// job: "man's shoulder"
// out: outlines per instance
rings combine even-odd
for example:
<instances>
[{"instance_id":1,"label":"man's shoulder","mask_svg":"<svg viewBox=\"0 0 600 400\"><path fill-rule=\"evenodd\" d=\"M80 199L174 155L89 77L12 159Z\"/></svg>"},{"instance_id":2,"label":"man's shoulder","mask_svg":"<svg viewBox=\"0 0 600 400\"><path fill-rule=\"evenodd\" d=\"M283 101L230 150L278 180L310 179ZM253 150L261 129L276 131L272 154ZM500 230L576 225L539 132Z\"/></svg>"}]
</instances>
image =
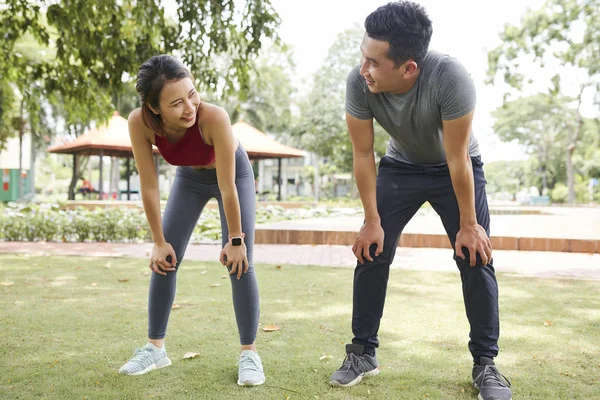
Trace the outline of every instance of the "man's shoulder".
<instances>
[{"instance_id":1,"label":"man's shoulder","mask_svg":"<svg viewBox=\"0 0 600 400\"><path fill-rule=\"evenodd\" d=\"M366 89L366 84L363 77L361 76L360 71L360 65L356 65L348 74L348 79L347 77L348 84L353 86L362 88L363 90Z\"/></svg>"},{"instance_id":2,"label":"man's shoulder","mask_svg":"<svg viewBox=\"0 0 600 400\"><path fill-rule=\"evenodd\" d=\"M429 71L429 73L432 78L436 78L442 75L460 73L466 72L466 67L456 58L446 53L442 53L437 51L429 51L424 60L424 69Z\"/></svg>"}]
</instances>

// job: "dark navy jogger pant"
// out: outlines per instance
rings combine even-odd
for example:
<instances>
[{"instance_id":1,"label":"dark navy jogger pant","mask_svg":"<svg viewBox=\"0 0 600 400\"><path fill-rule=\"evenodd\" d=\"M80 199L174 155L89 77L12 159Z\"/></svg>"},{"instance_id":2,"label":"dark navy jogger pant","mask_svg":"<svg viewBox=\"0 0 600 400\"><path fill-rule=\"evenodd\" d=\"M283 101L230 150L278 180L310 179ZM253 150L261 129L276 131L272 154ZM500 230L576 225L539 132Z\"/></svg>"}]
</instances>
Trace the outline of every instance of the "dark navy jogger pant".
<instances>
[{"instance_id":1,"label":"dark navy jogger pant","mask_svg":"<svg viewBox=\"0 0 600 400\"><path fill-rule=\"evenodd\" d=\"M357 264L354 277L352 329L354 334L353 343L365 345L365 352L372 352L379 346L378 333L380 322L383 312L390 266L393 260L402 230L425 201L429 202L441 219L453 248L457 234L460 228L460 213L447 165L431 166L422 166L400 162L388 157L382 157L377 178L377 205L382 227L385 234L383 251L378 257L374 256L375 245L371 246L372 262L366 261L363 265ZM464 248L466 260L454 256L462 281L462 288L467 317L470 325L470 335L469 348L476 363L482 355L493 358L498 354L499 321L498 302L498 290L494 267L491 260L487 265L482 265L481 258L477 254L477 265L470 268L468 251ZM485 190L486 181L483 173L481 157L472 157L475 188L475 204L478 223L484 228L489 236L490 219Z\"/></svg>"}]
</instances>

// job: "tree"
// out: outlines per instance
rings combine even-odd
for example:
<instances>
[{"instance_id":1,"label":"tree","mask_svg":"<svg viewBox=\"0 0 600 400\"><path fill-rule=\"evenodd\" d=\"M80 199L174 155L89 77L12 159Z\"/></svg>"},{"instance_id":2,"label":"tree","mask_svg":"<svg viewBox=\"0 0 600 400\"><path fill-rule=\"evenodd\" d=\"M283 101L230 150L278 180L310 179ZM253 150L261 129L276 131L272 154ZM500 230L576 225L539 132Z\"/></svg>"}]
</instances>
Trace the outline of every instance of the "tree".
<instances>
[{"instance_id":1,"label":"tree","mask_svg":"<svg viewBox=\"0 0 600 400\"><path fill-rule=\"evenodd\" d=\"M122 96L140 64L153 55L161 53L178 53L196 77L198 87L215 89L221 83L220 93L226 94L234 91L244 94L248 89L248 75L263 38L268 37L278 41L275 30L279 23L279 17L268 0L246 0L241 10L240 3L232 0L178 0L177 21L167 18L161 0L98 0L91 3L86 0L8 0L0 6L0 46L3 56L0 60L0 89L10 84L18 94L19 106L9 105L5 94L0 99L2 110L21 110L19 129L25 129L25 120L31 132L38 130L42 105L57 99L62 100L66 129L78 135L93 121L102 122L108 119ZM33 38L41 47L31 58L19 45L27 37ZM229 61L219 76L213 60L220 56Z\"/></svg>"},{"instance_id":2,"label":"tree","mask_svg":"<svg viewBox=\"0 0 600 400\"><path fill-rule=\"evenodd\" d=\"M306 97L300 104L300 115L295 129L295 136L300 140L300 146L320 156L325 157L341 171L352 171L352 147L344 117L345 109L346 80L349 73L361 61L360 45L365 31L360 26L356 25L338 34L330 49L325 61L314 75L312 79L312 88ZM388 138L384 131L376 124L375 152L379 155L383 155Z\"/></svg>"},{"instance_id":3,"label":"tree","mask_svg":"<svg viewBox=\"0 0 600 400\"><path fill-rule=\"evenodd\" d=\"M292 122L292 115L291 111L292 99L295 91L291 79L295 67L292 58L291 52L284 46L273 45L264 49L257 58L255 70L251 71L249 75L249 88L246 95L242 96L231 94L225 100L219 102L217 95L213 93L208 96L208 101L216 101L227 110L233 123L243 120L261 131L277 134L283 134L289 132Z\"/></svg>"},{"instance_id":4,"label":"tree","mask_svg":"<svg viewBox=\"0 0 600 400\"><path fill-rule=\"evenodd\" d=\"M569 127L569 120L575 118L575 112L567 107L568 100L545 94L538 94L505 103L491 114L496 119L493 128L501 140L508 142L516 140L523 145L539 160L542 183L541 193L546 193L548 188L548 171L556 158L560 157L565 140L565 133Z\"/></svg>"},{"instance_id":5,"label":"tree","mask_svg":"<svg viewBox=\"0 0 600 400\"><path fill-rule=\"evenodd\" d=\"M567 179L568 183L568 200L571 204L575 199L575 173L573 163L573 156L582 132L584 122L581 113L581 108L586 90L598 93L600 89L600 38L597 34L600 30L600 0L549 0L541 10L529 11L524 17L519 25L506 25L501 37L503 43L488 54L490 83L499 74L503 75L504 82L519 91L523 91L525 78L519 71L524 62L531 61L541 68L558 63L565 71L569 71L569 77L578 76L578 82L572 94L574 98L575 117L567 128L565 146ZM564 75L555 74L548 84L550 94L554 96L564 95L566 84L562 84ZM527 83L534 83L533 77Z\"/></svg>"}]
</instances>

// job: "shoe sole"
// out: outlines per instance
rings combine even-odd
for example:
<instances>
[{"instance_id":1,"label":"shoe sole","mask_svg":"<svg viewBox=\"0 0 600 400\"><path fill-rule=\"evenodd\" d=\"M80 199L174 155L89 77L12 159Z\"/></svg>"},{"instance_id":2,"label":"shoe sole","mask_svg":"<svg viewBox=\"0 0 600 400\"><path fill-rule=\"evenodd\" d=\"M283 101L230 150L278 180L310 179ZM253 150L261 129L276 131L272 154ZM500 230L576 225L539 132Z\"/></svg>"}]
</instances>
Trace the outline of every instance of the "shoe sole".
<instances>
[{"instance_id":1,"label":"shoe sole","mask_svg":"<svg viewBox=\"0 0 600 400\"><path fill-rule=\"evenodd\" d=\"M479 393L478 396L478 400L485 400L481 395L481 393ZM473 383L473 385L476 389L480 390L478 385L475 383ZM507 400L512 400L512 397L509 399Z\"/></svg>"},{"instance_id":2,"label":"shoe sole","mask_svg":"<svg viewBox=\"0 0 600 400\"><path fill-rule=\"evenodd\" d=\"M478 396L478 399L480 400L484 400L482 396L481 395L480 393ZM508 400L512 400L512 396L511 398Z\"/></svg>"},{"instance_id":3,"label":"shoe sole","mask_svg":"<svg viewBox=\"0 0 600 400\"><path fill-rule=\"evenodd\" d=\"M262 380L258 382L247 382L249 381L242 382L238 379L237 383L239 386L246 387L250 387L257 386L261 385L265 383L265 379Z\"/></svg>"},{"instance_id":4,"label":"shoe sole","mask_svg":"<svg viewBox=\"0 0 600 400\"><path fill-rule=\"evenodd\" d=\"M347 384L343 384L337 381L330 381L330 385L334 387L350 387L354 386L362 381L363 377L372 377L376 376L380 374L380 368L378 367L368 372L367 372L362 375L360 375L352 381L348 382Z\"/></svg>"},{"instance_id":5,"label":"shoe sole","mask_svg":"<svg viewBox=\"0 0 600 400\"><path fill-rule=\"evenodd\" d=\"M152 364L143 370L138 372L130 373L123 373L126 375L133 376L137 376L145 374L152 371L153 370L160 369L168 366L172 364L171 360L167 357L164 359L162 359L157 362L153 364Z\"/></svg>"}]
</instances>

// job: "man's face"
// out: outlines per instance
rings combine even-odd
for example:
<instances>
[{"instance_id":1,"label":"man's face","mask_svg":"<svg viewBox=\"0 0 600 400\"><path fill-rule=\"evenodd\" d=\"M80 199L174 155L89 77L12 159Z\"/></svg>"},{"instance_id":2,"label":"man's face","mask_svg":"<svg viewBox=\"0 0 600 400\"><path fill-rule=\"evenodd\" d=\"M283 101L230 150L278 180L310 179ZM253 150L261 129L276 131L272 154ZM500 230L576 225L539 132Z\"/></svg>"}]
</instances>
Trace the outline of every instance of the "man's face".
<instances>
[{"instance_id":1,"label":"man's face","mask_svg":"<svg viewBox=\"0 0 600 400\"><path fill-rule=\"evenodd\" d=\"M360 73L367 83L369 90L373 93L389 92L396 93L401 93L407 85L406 78L406 74L407 64L413 61L408 61L396 68L395 62L388 57L390 47L388 41L382 41L370 38L366 33L361 46L362 53Z\"/></svg>"}]
</instances>

